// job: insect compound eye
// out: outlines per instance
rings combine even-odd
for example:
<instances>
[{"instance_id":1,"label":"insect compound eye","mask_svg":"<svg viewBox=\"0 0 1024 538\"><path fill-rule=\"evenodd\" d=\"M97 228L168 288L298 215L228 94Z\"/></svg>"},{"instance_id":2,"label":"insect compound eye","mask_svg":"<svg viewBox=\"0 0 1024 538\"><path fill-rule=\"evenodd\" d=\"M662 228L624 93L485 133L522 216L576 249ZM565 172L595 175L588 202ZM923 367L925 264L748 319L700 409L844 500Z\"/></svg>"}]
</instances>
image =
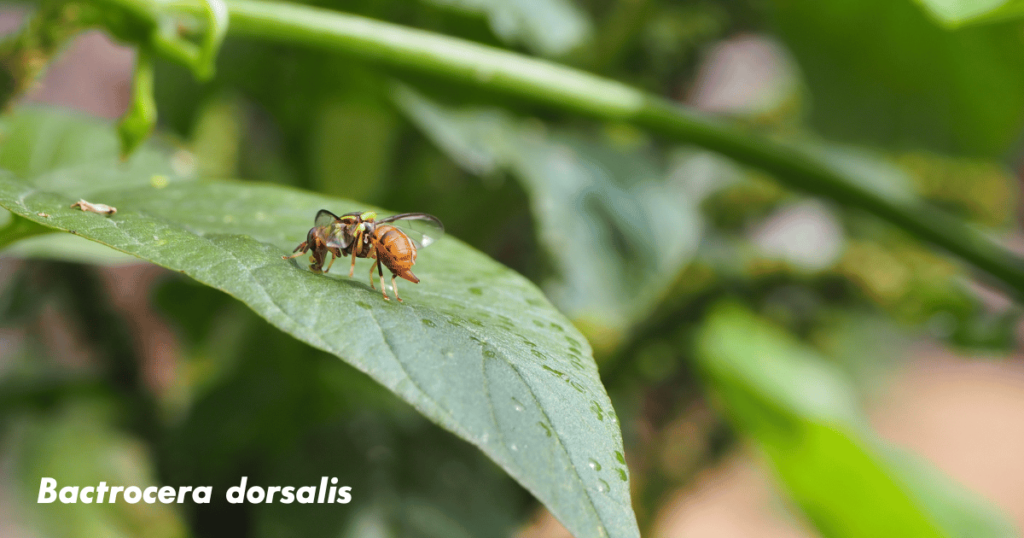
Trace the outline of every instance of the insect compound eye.
<instances>
[{"instance_id":1,"label":"insect compound eye","mask_svg":"<svg viewBox=\"0 0 1024 538\"><path fill-rule=\"evenodd\" d=\"M311 246L316 245L316 240L318 236L316 227L310 229L307 235L307 244Z\"/></svg>"}]
</instances>

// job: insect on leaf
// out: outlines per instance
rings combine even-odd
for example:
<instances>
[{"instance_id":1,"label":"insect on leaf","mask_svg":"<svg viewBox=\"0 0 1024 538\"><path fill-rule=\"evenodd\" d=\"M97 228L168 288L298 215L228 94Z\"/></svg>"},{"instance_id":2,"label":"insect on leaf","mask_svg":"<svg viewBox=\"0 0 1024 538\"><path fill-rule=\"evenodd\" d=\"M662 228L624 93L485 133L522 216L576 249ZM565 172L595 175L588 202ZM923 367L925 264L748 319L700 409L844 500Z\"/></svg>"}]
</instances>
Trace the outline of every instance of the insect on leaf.
<instances>
[{"instance_id":1,"label":"insect on leaf","mask_svg":"<svg viewBox=\"0 0 1024 538\"><path fill-rule=\"evenodd\" d=\"M159 182L129 161L127 177L117 166L117 142L108 126L83 127L82 122L35 110L6 119L4 130L36 135L18 142L29 151L76 129L96 149L96 138L109 137L105 152L91 153L92 164L76 166L66 160L59 170L20 161L24 153L0 151L0 167L39 171L19 177L9 171L0 176L0 205L17 215L53 229L67 231L187 275L238 299L285 333L335 355L372 377L438 424L475 445L536 496L578 537L639 537L631 502L618 421L598 374L588 343L531 282L452 237L446 237L418 256L415 269L422 282L401 287L406 303L386 302L366 282L367 265L357 266L357 278L312 273L296 260L281 260L304 238L320 208L329 208L337 214L374 209L358 203L269 184L159 176ZM118 207L117 214L104 216L69 208L79 198ZM24 123L50 126L32 132ZM98 156L105 156L107 166L97 166Z\"/></svg>"}]
</instances>

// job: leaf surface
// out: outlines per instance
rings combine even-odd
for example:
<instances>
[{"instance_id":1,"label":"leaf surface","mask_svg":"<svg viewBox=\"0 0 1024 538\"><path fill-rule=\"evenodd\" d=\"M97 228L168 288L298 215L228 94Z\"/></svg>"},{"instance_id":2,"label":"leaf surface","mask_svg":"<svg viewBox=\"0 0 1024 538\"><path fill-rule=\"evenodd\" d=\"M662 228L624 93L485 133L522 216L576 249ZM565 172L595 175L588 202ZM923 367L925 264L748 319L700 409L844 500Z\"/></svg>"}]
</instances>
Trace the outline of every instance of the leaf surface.
<instances>
[{"instance_id":1,"label":"leaf surface","mask_svg":"<svg viewBox=\"0 0 1024 538\"><path fill-rule=\"evenodd\" d=\"M953 32L938 25L912 0L837 0L825 3L814 0L773 0L772 5L778 33L796 59L812 96L811 120L816 130L830 140L899 149L929 149L943 152L993 158L1004 153L1016 140L1024 123L1024 50L1018 30L1013 24L970 27ZM961 6L984 3L962 1ZM941 0L950 4L957 0Z\"/></svg>"},{"instance_id":2,"label":"leaf surface","mask_svg":"<svg viewBox=\"0 0 1024 538\"><path fill-rule=\"evenodd\" d=\"M1024 16L1024 1L1018 0L976 0L972 1L952 0L915 0L940 22L945 25L954 28L968 24L977 24L1003 21Z\"/></svg>"},{"instance_id":3,"label":"leaf surface","mask_svg":"<svg viewBox=\"0 0 1024 538\"><path fill-rule=\"evenodd\" d=\"M572 0L426 0L431 3L456 10L480 14L486 17L493 32L503 41L510 44L522 43L535 52L547 56L562 56L587 42L591 37L593 29L591 20L585 12L578 8Z\"/></svg>"}]
</instances>

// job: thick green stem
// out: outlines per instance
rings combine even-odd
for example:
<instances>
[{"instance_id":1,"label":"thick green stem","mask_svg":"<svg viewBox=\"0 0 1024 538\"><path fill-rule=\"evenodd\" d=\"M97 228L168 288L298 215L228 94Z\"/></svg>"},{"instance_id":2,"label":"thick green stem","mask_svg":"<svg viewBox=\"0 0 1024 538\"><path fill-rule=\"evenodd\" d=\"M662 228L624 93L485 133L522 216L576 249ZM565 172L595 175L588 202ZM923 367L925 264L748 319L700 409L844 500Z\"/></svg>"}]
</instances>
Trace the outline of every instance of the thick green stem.
<instances>
[{"instance_id":1,"label":"thick green stem","mask_svg":"<svg viewBox=\"0 0 1024 538\"><path fill-rule=\"evenodd\" d=\"M343 53L384 64L419 71L606 120L627 121L678 142L695 144L770 173L784 184L852 206L862 208L966 260L1016 293L1024 298L1024 262L1008 250L950 216L923 205L891 200L869 189L810 154L790 146L750 135L732 126L704 116L621 83L564 66L459 39L379 21L303 5L247 0L229 1L230 34L320 48ZM181 0L165 7L197 15L206 13L207 5L197 0ZM136 4L146 4L146 0L103 0L130 8Z\"/></svg>"},{"instance_id":2,"label":"thick green stem","mask_svg":"<svg viewBox=\"0 0 1024 538\"><path fill-rule=\"evenodd\" d=\"M303 6L245 0L230 3L231 33L341 51L380 62L444 76L487 89L515 95L603 119L629 121L675 141L699 145L770 173L789 186L832 199L844 205L860 207L962 258L1024 297L1024 262L1012 253L952 217L931 208L894 201L876 193L836 171L811 155L766 139L753 137L731 126L694 113L668 101L647 94L623 84L560 65L445 36L360 17Z\"/></svg>"},{"instance_id":3,"label":"thick green stem","mask_svg":"<svg viewBox=\"0 0 1024 538\"><path fill-rule=\"evenodd\" d=\"M857 207L870 212L898 226L920 238L941 247L967 261L1007 287L1020 298L1024 298L1024 260L986 236L946 213L925 204L896 199L874 192L855 179L849 178L812 155L797 148L747 135L725 126L709 122L690 124L679 106L659 100L649 102L635 122L673 139L690 142L729 156L742 163L768 172L788 186L831 199L843 205Z\"/></svg>"},{"instance_id":4,"label":"thick green stem","mask_svg":"<svg viewBox=\"0 0 1024 538\"><path fill-rule=\"evenodd\" d=\"M155 127L157 120L157 109L154 94L154 72L152 54L148 47L142 46L137 50L136 66L133 81L133 92L131 104L118 125L118 132L121 142L121 148L122 159L126 159L135 149L147 139Z\"/></svg>"}]
</instances>

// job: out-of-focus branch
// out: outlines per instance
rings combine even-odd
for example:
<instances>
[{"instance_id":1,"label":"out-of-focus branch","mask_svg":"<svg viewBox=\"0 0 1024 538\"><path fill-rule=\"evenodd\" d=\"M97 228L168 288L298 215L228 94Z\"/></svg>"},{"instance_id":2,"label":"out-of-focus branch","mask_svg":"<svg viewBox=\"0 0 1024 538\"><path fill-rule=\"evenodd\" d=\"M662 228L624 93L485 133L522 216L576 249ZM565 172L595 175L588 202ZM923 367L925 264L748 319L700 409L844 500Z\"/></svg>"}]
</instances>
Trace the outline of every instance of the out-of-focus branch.
<instances>
[{"instance_id":1,"label":"out-of-focus branch","mask_svg":"<svg viewBox=\"0 0 1024 538\"><path fill-rule=\"evenodd\" d=\"M549 105L564 110L600 119L629 122L677 142L698 145L767 172L785 185L868 211L963 259L1012 292L1019 299L1024 298L1024 261L1009 250L951 216L924 204L890 199L837 170L801 148L748 134L740 129L613 80L543 60L426 31L309 6L268 1L235 0L227 4L231 34L335 51L381 64L408 69ZM180 0L159 4L160 13L177 13L200 17L210 14L210 1ZM95 0L103 5L141 19L154 12L153 0Z\"/></svg>"},{"instance_id":2,"label":"out-of-focus branch","mask_svg":"<svg viewBox=\"0 0 1024 538\"><path fill-rule=\"evenodd\" d=\"M69 40L85 28L81 21L82 7L76 3L44 3L16 34L0 43L0 108L6 109L15 98L30 89L53 57Z\"/></svg>"},{"instance_id":3,"label":"out-of-focus branch","mask_svg":"<svg viewBox=\"0 0 1024 538\"><path fill-rule=\"evenodd\" d=\"M887 198L796 147L753 136L733 126L699 114L667 100L643 92L622 83L554 63L434 33L312 7L273 2L237 0L228 4L231 18L230 33L338 51L384 64L412 69L602 119L630 122L675 141L699 145L771 174L786 185L851 206L866 210L960 257L1008 288L1019 298L1024 298L1024 260L964 223L932 207ZM191 9L202 9L197 2Z\"/></svg>"}]
</instances>

